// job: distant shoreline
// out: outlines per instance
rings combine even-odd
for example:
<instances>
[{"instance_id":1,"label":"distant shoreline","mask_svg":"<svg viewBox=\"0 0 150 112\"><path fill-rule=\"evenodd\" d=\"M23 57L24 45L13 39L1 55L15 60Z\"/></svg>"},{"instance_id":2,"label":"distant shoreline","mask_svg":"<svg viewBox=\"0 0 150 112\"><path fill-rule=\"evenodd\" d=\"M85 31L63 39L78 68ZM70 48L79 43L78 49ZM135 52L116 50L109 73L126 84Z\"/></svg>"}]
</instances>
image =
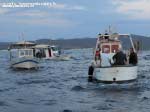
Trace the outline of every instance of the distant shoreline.
<instances>
[{"instance_id":1,"label":"distant shoreline","mask_svg":"<svg viewBox=\"0 0 150 112\"><path fill-rule=\"evenodd\" d=\"M57 45L61 47L63 49L76 49L91 48L95 48L96 40L98 39L94 38L78 38L74 39L61 39L55 40L45 39L41 39L33 41L30 42L36 42L36 44L44 44ZM141 47L142 50L150 50L150 38L144 36L136 35L132 35L134 41L135 40L141 41L142 44ZM7 50L10 44L15 43L13 42L0 42L0 50ZM124 41L123 39L124 45L128 45L128 43L125 39Z\"/></svg>"}]
</instances>

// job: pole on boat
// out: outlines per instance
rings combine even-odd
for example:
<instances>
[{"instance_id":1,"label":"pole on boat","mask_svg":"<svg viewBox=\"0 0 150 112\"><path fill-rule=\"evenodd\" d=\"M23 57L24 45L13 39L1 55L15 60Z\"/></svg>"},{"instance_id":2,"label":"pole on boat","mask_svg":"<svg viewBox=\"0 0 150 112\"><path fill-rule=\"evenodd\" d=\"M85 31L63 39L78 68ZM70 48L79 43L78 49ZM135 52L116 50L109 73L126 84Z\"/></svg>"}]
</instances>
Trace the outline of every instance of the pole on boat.
<instances>
[{"instance_id":1,"label":"pole on boat","mask_svg":"<svg viewBox=\"0 0 150 112\"><path fill-rule=\"evenodd\" d=\"M136 52L134 44L132 38L131 34L130 33L129 38L130 39L134 52Z\"/></svg>"},{"instance_id":2,"label":"pole on boat","mask_svg":"<svg viewBox=\"0 0 150 112\"><path fill-rule=\"evenodd\" d=\"M134 44L132 38L131 34L119 34L119 36L125 36L129 37L131 44L133 48L134 52L136 52Z\"/></svg>"},{"instance_id":3,"label":"pole on boat","mask_svg":"<svg viewBox=\"0 0 150 112\"><path fill-rule=\"evenodd\" d=\"M99 42L99 38L100 34L98 34L98 35L95 48L94 53L94 57L95 57L96 51L98 47ZM93 59L95 60L95 58Z\"/></svg>"}]
</instances>

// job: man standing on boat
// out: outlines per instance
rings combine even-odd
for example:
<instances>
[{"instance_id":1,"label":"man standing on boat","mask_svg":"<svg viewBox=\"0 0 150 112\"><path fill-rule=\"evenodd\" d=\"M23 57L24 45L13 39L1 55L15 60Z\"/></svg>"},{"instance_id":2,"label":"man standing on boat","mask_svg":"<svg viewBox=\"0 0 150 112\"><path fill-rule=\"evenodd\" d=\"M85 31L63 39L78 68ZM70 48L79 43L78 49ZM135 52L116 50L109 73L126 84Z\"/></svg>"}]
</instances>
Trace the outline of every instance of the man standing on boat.
<instances>
[{"instance_id":1,"label":"man standing on boat","mask_svg":"<svg viewBox=\"0 0 150 112\"><path fill-rule=\"evenodd\" d=\"M130 48L129 63L129 64L136 65L138 62L137 54L135 53L133 48Z\"/></svg>"},{"instance_id":2,"label":"man standing on boat","mask_svg":"<svg viewBox=\"0 0 150 112\"><path fill-rule=\"evenodd\" d=\"M100 55L101 50L102 49L98 48L95 53L95 59L96 65L97 63L100 67L101 65L101 53Z\"/></svg>"},{"instance_id":3,"label":"man standing on boat","mask_svg":"<svg viewBox=\"0 0 150 112\"><path fill-rule=\"evenodd\" d=\"M127 63L127 59L125 54L121 51L121 48L119 48L117 52L113 57L114 63L114 65L125 65Z\"/></svg>"}]
</instances>

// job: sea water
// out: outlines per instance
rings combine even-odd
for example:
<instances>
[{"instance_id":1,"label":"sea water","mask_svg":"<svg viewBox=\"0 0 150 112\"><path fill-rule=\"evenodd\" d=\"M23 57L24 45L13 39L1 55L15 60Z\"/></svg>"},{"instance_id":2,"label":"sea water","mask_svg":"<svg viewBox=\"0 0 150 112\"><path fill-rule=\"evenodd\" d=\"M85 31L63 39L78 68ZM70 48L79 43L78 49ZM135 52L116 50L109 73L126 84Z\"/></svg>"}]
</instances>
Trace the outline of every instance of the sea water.
<instances>
[{"instance_id":1,"label":"sea water","mask_svg":"<svg viewBox=\"0 0 150 112\"><path fill-rule=\"evenodd\" d=\"M138 79L134 82L129 84L120 84L122 85L114 84L109 84L109 85L87 81L88 73L88 68L93 58L93 54L92 56L93 50L91 49L78 49L76 50L66 50L65 53L74 57L74 58L69 61L52 61L48 60L46 61L42 61L39 66L41 67L37 70L14 70L10 68L9 55L7 51L0 51L0 112L149 112L150 110L150 55L150 51L140 52L139 57Z\"/></svg>"}]
</instances>

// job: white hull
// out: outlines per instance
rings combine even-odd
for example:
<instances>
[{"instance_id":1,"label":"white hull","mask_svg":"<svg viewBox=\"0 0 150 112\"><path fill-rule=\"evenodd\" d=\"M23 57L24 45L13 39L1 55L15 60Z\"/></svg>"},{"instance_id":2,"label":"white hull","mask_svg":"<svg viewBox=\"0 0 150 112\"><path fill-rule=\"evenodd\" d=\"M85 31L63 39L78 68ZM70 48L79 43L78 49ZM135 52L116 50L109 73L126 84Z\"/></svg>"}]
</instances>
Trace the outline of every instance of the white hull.
<instances>
[{"instance_id":1,"label":"white hull","mask_svg":"<svg viewBox=\"0 0 150 112\"><path fill-rule=\"evenodd\" d=\"M45 58L43 59L52 60L65 61L69 61L71 58L71 56L65 56L67 55L63 56L65 55L59 55L61 56L56 56Z\"/></svg>"},{"instance_id":2,"label":"white hull","mask_svg":"<svg viewBox=\"0 0 150 112\"><path fill-rule=\"evenodd\" d=\"M38 66L38 61L35 59L24 59L26 58L23 59L15 60L11 62L11 66L12 68L23 69L31 69L39 67Z\"/></svg>"},{"instance_id":3,"label":"white hull","mask_svg":"<svg viewBox=\"0 0 150 112\"><path fill-rule=\"evenodd\" d=\"M71 59L71 56L61 55L59 56L54 58L57 60L63 61L67 61Z\"/></svg>"},{"instance_id":4,"label":"white hull","mask_svg":"<svg viewBox=\"0 0 150 112\"><path fill-rule=\"evenodd\" d=\"M135 80L137 77L137 66L121 66L119 67L107 67L99 68L95 68L94 73L94 78L99 81L110 82L115 82L119 81L117 82L126 81Z\"/></svg>"}]
</instances>

